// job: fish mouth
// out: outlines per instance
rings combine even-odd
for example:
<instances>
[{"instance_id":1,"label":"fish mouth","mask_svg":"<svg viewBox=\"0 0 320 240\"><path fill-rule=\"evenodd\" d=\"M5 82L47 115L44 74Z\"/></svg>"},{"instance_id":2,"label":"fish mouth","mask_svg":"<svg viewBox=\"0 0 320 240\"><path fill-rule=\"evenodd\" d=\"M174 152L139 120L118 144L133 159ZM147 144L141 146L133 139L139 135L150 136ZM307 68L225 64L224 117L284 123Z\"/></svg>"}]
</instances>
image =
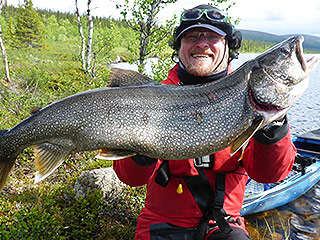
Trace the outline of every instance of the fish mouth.
<instances>
[{"instance_id":1,"label":"fish mouth","mask_svg":"<svg viewBox=\"0 0 320 240\"><path fill-rule=\"evenodd\" d=\"M315 56L312 56L307 59L304 58L303 53L303 49L302 44L304 40L304 38L302 35L298 40L298 42L296 46L296 50L295 50L297 58L300 63L302 68L305 73L309 73L309 72L314 70L315 66L316 67L319 60L319 58Z\"/></svg>"},{"instance_id":2,"label":"fish mouth","mask_svg":"<svg viewBox=\"0 0 320 240\"><path fill-rule=\"evenodd\" d=\"M254 95L253 91L250 87L249 90L249 95L248 93L249 99L251 104L256 110L265 112L270 111L280 111L285 109L277 106L270 104L263 103L258 100Z\"/></svg>"},{"instance_id":3,"label":"fish mouth","mask_svg":"<svg viewBox=\"0 0 320 240\"><path fill-rule=\"evenodd\" d=\"M307 59L306 60L306 64L307 68L306 71L311 72L309 71L313 71L316 67L319 61L319 58L315 56L312 56Z\"/></svg>"},{"instance_id":4,"label":"fish mouth","mask_svg":"<svg viewBox=\"0 0 320 240\"><path fill-rule=\"evenodd\" d=\"M298 61L299 61L304 72L306 72L308 68L307 65L307 63L303 55L303 49L302 44L304 40L303 36L302 36L296 41L298 41L296 46L296 50L295 50Z\"/></svg>"}]
</instances>

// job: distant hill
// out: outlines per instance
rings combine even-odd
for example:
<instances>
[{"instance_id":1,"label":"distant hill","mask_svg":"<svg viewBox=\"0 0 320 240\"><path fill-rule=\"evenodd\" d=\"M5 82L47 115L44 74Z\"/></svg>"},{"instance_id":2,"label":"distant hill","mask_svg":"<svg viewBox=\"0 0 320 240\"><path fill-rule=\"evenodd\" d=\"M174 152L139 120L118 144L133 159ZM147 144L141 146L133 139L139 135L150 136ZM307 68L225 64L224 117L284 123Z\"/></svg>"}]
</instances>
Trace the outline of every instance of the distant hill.
<instances>
[{"instance_id":1,"label":"distant hill","mask_svg":"<svg viewBox=\"0 0 320 240\"><path fill-rule=\"evenodd\" d=\"M280 42L293 35L276 35L263 32L248 30L238 29L241 31L243 39L248 40L265 42L276 43ZM301 34L304 36L305 40L303 44L304 49L317 52L320 52L320 37L313 36L309 35L305 35Z\"/></svg>"}]
</instances>

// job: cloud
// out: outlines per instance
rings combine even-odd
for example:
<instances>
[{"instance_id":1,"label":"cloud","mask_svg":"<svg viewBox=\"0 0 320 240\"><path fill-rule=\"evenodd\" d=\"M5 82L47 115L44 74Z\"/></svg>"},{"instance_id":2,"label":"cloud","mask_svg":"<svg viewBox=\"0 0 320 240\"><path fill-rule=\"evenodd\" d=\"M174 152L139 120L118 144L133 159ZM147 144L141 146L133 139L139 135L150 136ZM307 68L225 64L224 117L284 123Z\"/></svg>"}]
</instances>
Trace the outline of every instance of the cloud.
<instances>
[{"instance_id":1,"label":"cloud","mask_svg":"<svg viewBox=\"0 0 320 240\"><path fill-rule=\"evenodd\" d=\"M240 20L239 28L252 30L263 31L280 35L283 34L320 34L320 5L319 0L308 0L307 3L303 4L299 1L295 0L270 0L266 1L246 0L237 0L235 6L230 11L233 16L238 16Z\"/></svg>"}]
</instances>

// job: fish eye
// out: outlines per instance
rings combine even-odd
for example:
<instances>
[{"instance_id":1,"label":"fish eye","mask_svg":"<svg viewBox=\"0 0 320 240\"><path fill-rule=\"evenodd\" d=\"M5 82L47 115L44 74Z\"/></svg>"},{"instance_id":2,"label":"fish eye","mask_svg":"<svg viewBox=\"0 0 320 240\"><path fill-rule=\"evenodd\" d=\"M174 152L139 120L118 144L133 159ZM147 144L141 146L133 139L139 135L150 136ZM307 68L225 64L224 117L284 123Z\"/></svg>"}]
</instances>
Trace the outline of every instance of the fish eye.
<instances>
[{"instance_id":1,"label":"fish eye","mask_svg":"<svg viewBox=\"0 0 320 240\"><path fill-rule=\"evenodd\" d=\"M286 56L290 55L290 50L288 48L284 47L283 47L281 48L280 49L281 53L282 53Z\"/></svg>"}]
</instances>

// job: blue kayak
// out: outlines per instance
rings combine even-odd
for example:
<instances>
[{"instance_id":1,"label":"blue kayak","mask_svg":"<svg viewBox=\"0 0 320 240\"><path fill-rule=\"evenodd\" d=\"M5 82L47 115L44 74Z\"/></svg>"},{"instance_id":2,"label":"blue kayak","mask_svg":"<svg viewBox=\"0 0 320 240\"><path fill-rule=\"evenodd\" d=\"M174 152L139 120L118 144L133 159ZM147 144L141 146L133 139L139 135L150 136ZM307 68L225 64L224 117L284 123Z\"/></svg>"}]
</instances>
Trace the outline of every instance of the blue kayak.
<instances>
[{"instance_id":1,"label":"blue kayak","mask_svg":"<svg viewBox=\"0 0 320 240\"><path fill-rule=\"evenodd\" d=\"M287 204L287 203L296 199L312 188L320 179L320 129L311 131L293 138L293 142L296 147L298 152L296 158L293 169L283 181L272 184L263 184L249 179L246 188L244 201L241 213L242 216L267 211L281 206Z\"/></svg>"}]
</instances>

